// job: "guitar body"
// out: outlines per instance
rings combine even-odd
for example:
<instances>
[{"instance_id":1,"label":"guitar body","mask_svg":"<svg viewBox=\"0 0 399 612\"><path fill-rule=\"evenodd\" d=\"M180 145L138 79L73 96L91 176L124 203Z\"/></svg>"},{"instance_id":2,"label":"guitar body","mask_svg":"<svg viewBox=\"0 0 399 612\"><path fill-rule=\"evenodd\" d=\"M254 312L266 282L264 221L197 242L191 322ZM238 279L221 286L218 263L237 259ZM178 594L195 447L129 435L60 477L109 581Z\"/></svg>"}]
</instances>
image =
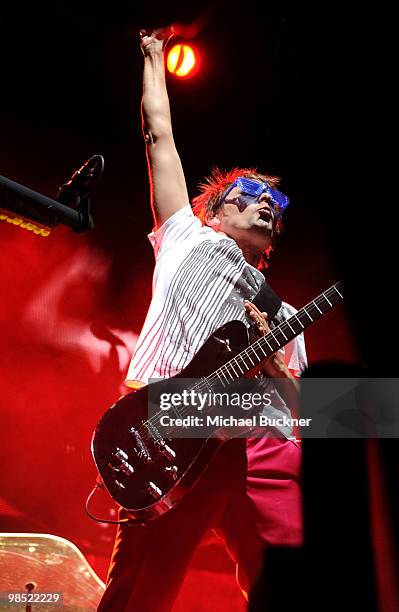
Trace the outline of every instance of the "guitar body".
<instances>
[{"instance_id":1,"label":"guitar body","mask_svg":"<svg viewBox=\"0 0 399 612\"><path fill-rule=\"evenodd\" d=\"M219 448L228 438L224 430L219 436L217 430L207 438L178 438L158 440L148 426L148 399L149 387L145 386L128 394L115 403L102 417L93 434L92 451L98 471L106 488L115 501L130 512L134 519L144 523L161 515L176 505L187 491L192 488ZM247 328L239 321L232 321L218 329L204 344L187 367L175 377L151 384L151 397L158 392L175 392L177 378L193 379L205 377L219 368L249 346Z\"/></svg>"}]
</instances>

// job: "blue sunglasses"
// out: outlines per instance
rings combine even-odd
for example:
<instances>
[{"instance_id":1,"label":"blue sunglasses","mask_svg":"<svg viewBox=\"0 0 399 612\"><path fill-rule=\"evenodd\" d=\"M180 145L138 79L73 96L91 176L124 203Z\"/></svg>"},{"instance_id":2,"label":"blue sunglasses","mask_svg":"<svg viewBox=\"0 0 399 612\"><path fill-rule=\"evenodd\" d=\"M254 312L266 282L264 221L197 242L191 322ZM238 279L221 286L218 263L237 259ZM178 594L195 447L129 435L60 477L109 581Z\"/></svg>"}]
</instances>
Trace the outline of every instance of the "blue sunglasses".
<instances>
[{"instance_id":1,"label":"blue sunglasses","mask_svg":"<svg viewBox=\"0 0 399 612\"><path fill-rule=\"evenodd\" d=\"M269 197L273 208L278 206L279 210L276 213L276 217L280 217L288 206L289 204L289 198L284 194L278 190L271 187L265 182L260 183L259 181L251 178L238 177L226 191L222 198L221 203L223 203L228 194L236 187L240 188L241 193L237 198L241 206L240 209L243 210L248 206L258 201L260 196L265 192Z\"/></svg>"}]
</instances>

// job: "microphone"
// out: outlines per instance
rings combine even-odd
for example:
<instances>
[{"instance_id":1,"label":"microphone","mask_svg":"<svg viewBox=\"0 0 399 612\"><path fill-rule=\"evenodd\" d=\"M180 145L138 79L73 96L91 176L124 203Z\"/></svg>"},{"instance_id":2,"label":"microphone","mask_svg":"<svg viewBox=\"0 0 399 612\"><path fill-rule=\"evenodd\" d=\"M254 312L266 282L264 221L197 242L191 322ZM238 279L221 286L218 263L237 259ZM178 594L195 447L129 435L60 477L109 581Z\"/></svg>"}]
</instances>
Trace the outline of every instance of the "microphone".
<instances>
[{"instance_id":1,"label":"microphone","mask_svg":"<svg viewBox=\"0 0 399 612\"><path fill-rule=\"evenodd\" d=\"M102 155L96 154L86 161L79 169L74 172L68 181L59 188L57 196L57 200L67 205L78 205L81 199L85 198L91 193L98 182L103 172L104 166L104 159Z\"/></svg>"}]
</instances>

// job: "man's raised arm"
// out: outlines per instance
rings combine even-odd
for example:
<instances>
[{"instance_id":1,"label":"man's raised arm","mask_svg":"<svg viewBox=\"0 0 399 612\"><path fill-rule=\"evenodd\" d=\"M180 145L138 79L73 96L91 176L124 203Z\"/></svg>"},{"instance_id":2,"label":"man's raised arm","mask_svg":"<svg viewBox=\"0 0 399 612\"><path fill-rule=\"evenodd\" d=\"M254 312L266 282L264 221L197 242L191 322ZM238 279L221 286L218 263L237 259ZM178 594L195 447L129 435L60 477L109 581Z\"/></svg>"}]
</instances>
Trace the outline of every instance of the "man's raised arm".
<instances>
[{"instance_id":1,"label":"man's raised arm","mask_svg":"<svg viewBox=\"0 0 399 612\"><path fill-rule=\"evenodd\" d=\"M166 86L164 56L163 48L171 34L171 28L163 30L156 30L152 32L143 31L140 33L141 45L144 57L142 115L150 182L151 202L156 228L160 227L172 214L189 203L185 179L181 162L174 143L169 102Z\"/></svg>"}]
</instances>

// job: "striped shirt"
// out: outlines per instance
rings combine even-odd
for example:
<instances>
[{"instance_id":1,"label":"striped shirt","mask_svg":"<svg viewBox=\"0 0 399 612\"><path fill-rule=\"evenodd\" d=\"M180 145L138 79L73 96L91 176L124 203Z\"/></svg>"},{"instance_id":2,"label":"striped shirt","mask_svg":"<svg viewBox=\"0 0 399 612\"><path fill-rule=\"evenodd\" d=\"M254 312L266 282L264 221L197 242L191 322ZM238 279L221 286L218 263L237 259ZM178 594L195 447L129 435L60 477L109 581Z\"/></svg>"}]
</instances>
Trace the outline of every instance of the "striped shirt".
<instances>
[{"instance_id":1,"label":"striped shirt","mask_svg":"<svg viewBox=\"0 0 399 612\"><path fill-rule=\"evenodd\" d=\"M154 250L156 262L153 280L153 296L143 328L137 342L127 375L126 384L134 388L155 378L168 378L178 373L189 363L200 348L215 330L229 321L236 319L248 324L243 303L245 299L252 300L259 291L264 280L263 274L246 262L240 249L235 241L201 224L188 205L174 213L157 231L148 235ZM306 355L303 336L299 336L285 347L285 358L289 368L299 372L306 367ZM282 320L294 314L296 310L284 302L275 319Z\"/></svg>"}]
</instances>

